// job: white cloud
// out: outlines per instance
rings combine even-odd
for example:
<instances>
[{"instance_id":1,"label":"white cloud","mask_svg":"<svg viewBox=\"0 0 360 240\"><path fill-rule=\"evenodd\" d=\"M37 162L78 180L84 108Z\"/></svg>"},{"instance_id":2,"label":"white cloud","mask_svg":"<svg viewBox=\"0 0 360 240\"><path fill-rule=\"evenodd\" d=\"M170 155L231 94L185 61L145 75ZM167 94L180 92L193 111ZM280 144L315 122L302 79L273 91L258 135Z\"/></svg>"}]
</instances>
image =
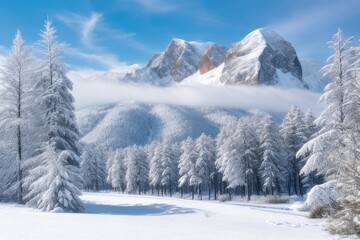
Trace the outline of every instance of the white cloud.
<instances>
[{"instance_id":1,"label":"white cloud","mask_svg":"<svg viewBox=\"0 0 360 240\"><path fill-rule=\"evenodd\" d=\"M231 107L252 110L258 109L266 111L272 111L287 112L291 105L294 104L305 110L310 108L316 113L321 112L321 106L316 104L320 95L321 94L309 91L297 89L286 89L271 87L230 86L184 86L162 87L157 87L146 85L124 84L96 81L89 81L79 75L72 75L72 79L74 83L74 95L76 100L75 104L78 109L91 106L122 101L130 101L152 103L162 103L192 106L214 106Z\"/></svg>"},{"instance_id":2,"label":"white cloud","mask_svg":"<svg viewBox=\"0 0 360 240\"><path fill-rule=\"evenodd\" d=\"M102 13L93 12L88 16L83 16L78 14L72 13L70 13L60 14L55 17L59 20L72 28L75 28L80 34L80 39L84 46L88 47L89 48L95 48L94 43L94 33L96 29L101 21L102 17Z\"/></svg>"},{"instance_id":3,"label":"white cloud","mask_svg":"<svg viewBox=\"0 0 360 240\"><path fill-rule=\"evenodd\" d=\"M327 25L331 22L337 22L343 19L348 18L356 14L359 14L359 9L360 5L358 0L344 0L333 3L330 3L326 5L311 6L311 8L301 8L296 11L291 13L285 18L279 20L269 25L269 27L274 29L278 31L282 34L286 36L301 36L305 33L312 30L316 29L320 29Z\"/></svg>"},{"instance_id":4,"label":"white cloud","mask_svg":"<svg viewBox=\"0 0 360 240\"><path fill-rule=\"evenodd\" d=\"M118 56L114 54L106 53L87 53L74 48L68 48L67 50L67 54L90 62L95 62L99 64L107 69L112 69L126 65L126 63L124 62L119 61Z\"/></svg>"},{"instance_id":5,"label":"white cloud","mask_svg":"<svg viewBox=\"0 0 360 240\"><path fill-rule=\"evenodd\" d=\"M83 29L81 33L81 37L83 44L89 47L93 46L92 39L93 36L92 36L96 26L101 19L102 16L103 15L95 12L91 14L91 15L83 24Z\"/></svg>"}]
</instances>

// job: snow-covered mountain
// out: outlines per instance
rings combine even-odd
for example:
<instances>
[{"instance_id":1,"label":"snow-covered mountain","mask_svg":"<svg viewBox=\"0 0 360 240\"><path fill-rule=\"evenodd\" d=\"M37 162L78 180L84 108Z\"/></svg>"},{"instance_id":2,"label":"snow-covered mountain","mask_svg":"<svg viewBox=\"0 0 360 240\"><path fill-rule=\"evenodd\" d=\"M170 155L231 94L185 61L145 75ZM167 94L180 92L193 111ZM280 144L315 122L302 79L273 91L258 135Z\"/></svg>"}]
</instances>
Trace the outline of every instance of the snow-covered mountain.
<instances>
[{"instance_id":1,"label":"snow-covered mountain","mask_svg":"<svg viewBox=\"0 0 360 240\"><path fill-rule=\"evenodd\" d=\"M127 74L124 78L125 81L143 82L158 85L168 85L177 82L179 82L185 78L195 73L199 68L200 60L207 52L210 49L216 45L210 42L204 43L194 42L190 42L180 39L174 38L164 51L153 56L146 66L132 73Z\"/></svg>"},{"instance_id":2,"label":"snow-covered mountain","mask_svg":"<svg viewBox=\"0 0 360 240\"><path fill-rule=\"evenodd\" d=\"M270 29L263 28L257 29L250 33L242 40L234 44L229 48L219 46L211 42L202 43L174 38L163 52L154 55L145 66L134 65L127 67L122 67L118 69L107 72L87 72L75 71L70 73L70 78L75 77L90 80L99 80L142 83L160 86L165 86L181 84L236 85L273 85L285 87L290 87L310 89L316 91L322 91L323 87L327 83L327 79L323 78L320 72L321 65L315 61L299 61L295 50L291 44L285 40L277 33Z\"/></svg>"},{"instance_id":3,"label":"snow-covered mountain","mask_svg":"<svg viewBox=\"0 0 360 240\"><path fill-rule=\"evenodd\" d=\"M279 34L272 30L264 28L253 31L249 34L241 41L232 45L227 54L220 81L227 84L269 85L277 85L289 87L296 86L294 87L309 88L302 78L302 69L295 50L290 43L284 40Z\"/></svg>"},{"instance_id":4,"label":"snow-covered mountain","mask_svg":"<svg viewBox=\"0 0 360 240\"><path fill-rule=\"evenodd\" d=\"M176 105L160 104L130 103L119 103L87 108L77 112L77 118L80 131L82 135L82 141L89 143L97 143L101 144L106 143L109 147L114 148L124 147L135 144L144 145L153 141L166 139L174 142L184 140L189 136L194 138L199 137L201 133L205 133L215 137L219 131L220 127L232 121L236 121L241 116L246 115L249 113L238 109L214 107L188 107Z\"/></svg>"},{"instance_id":5,"label":"snow-covered mountain","mask_svg":"<svg viewBox=\"0 0 360 240\"><path fill-rule=\"evenodd\" d=\"M91 107L80 110L76 113L79 129L82 136L82 141L89 143L104 144L113 149L121 147L126 147L134 144L143 145L156 141L168 140L172 142L176 142L184 140L188 137L195 138L199 137L202 133L215 137L219 132L221 127L230 123L237 121L239 117L251 114L250 112L238 108L220 107L191 107L178 105L164 104L152 104L146 103L124 102ZM280 122L285 114L284 112L270 112L276 121Z\"/></svg>"}]
</instances>

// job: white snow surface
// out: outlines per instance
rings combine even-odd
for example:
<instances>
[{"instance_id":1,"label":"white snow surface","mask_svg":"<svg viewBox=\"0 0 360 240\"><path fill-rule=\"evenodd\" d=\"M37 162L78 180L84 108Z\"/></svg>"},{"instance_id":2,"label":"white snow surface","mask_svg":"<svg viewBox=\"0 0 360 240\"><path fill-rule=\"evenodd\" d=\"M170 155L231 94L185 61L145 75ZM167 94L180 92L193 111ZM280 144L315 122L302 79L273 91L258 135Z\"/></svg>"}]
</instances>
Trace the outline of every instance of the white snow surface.
<instances>
[{"instance_id":1,"label":"white snow surface","mask_svg":"<svg viewBox=\"0 0 360 240\"><path fill-rule=\"evenodd\" d=\"M222 86L225 84L220 82L220 78L224 67L224 63L222 63L222 64L215 68L204 74L200 74L199 70L194 74L186 78L179 83L179 85L193 85L200 84L209 85Z\"/></svg>"},{"instance_id":2,"label":"white snow surface","mask_svg":"<svg viewBox=\"0 0 360 240\"><path fill-rule=\"evenodd\" d=\"M85 203L85 212L80 214L42 212L14 204L0 204L0 213L1 239L12 240L21 240L25 239L38 240L94 240L103 239L110 240L114 239L139 240L145 239L168 240L187 239L185 240L200 239L215 240L224 239L274 239L278 240L285 239L314 239L318 240L325 239L335 239L322 229L322 221L309 219L301 213L285 208L258 205L254 204L236 204L222 203L215 201L202 201L173 198L146 196L124 195L113 193L86 193L81 197Z\"/></svg>"},{"instance_id":3,"label":"white snow surface","mask_svg":"<svg viewBox=\"0 0 360 240\"><path fill-rule=\"evenodd\" d=\"M317 185L312 188L308 194L307 200L306 201L303 206L304 209L308 209L311 210L316 208L317 207L327 206L332 204L335 202L339 201L341 197L339 193L336 189L336 182L334 181L330 181L323 184Z\"/></svg>"},{"instance_id":4,"label":"white snow surface","mask_svg":"<svg viewBox=\"0 0 360 240\"><path fill-rule=\"evenodd\" d=\"M280 69L276 69L276 73L278 77L278 86L286 88L302 88L302 82L298 81L298 79L290 73L289 72L287 73L282 72Z\"/></svg>"}]
</instances>

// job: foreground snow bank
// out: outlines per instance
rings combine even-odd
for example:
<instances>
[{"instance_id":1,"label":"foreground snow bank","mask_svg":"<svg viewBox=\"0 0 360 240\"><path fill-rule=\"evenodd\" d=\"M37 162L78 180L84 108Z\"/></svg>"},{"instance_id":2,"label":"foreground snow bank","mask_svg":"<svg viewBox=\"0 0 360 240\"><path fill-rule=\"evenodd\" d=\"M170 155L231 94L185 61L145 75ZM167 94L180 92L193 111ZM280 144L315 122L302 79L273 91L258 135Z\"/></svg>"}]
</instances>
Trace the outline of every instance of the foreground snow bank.
<instances>
[{"instance_id":1,"label":"foreground snow bank","mask_svg":"<svg viewBox=\"0 0 360 240\"><path fill-rule=\"evenodd\" d=\"M336 190L334 182L330 181L323 184L314 186L310 191L308 194L307 200L305 202L302 208L306 210L312 210L318 207L327 206L328 206L339 200L340 196L338 192Z\"/></svg>"},{"instance_id":2,"label":"foreground snow bank","mask_svg":"<svg viewBox=\"0 0 360 240\"><path fill-rule=\"evenodd\" d=\"M139 240L144 239L171 240L187 239L185 240L200 239L214 240L225 239L302 239L331 239L330 235L322 230L321 221L309 219L301 213L285 208L275 208L254 204L248 206L236 204L211 201L201 201L162 197L121 195L113 193L100 193L98 194L85 194L81 197L85 203L85 213L79 214L71 214L67 213L59 214L41 212L15 205L0 204L0 224L1 228L0 239L15 240L25 239L48 240L83 240L114 239Z\"/></svg>"}]
</instances>

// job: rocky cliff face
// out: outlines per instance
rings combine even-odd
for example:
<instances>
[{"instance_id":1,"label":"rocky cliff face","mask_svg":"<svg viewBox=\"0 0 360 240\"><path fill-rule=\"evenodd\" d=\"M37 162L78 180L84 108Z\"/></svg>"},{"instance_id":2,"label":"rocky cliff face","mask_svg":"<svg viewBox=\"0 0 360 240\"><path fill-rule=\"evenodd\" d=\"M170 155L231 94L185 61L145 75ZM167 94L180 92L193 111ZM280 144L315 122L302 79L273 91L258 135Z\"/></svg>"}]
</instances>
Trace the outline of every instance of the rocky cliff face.
<instances>
[{"instance_id":1,"label":"rocky cliff face","mask_svg":"<svg viewBox=\"0 0 360 240\"><path fill-rule=\"evenodd\" d=\"M233 84L238 85L242 84L253 85L279 85L289 87L294 87L309 88L302 78L302 68L295 51L291 44L283 39L279 34L269 29L257 29L249 34L241 41L232 45L228 52L225 60L224 67L220 80L222 82L226 84Z\"/></svg>"},{"instance_id":2,"label":"rocky cliff face","mask_svg":"<svg viewBox=\"0 0 360 240\"><path fill-rule=\"evenodd\" d=\"M209 48L205 54L201 57L199 64L199 70L200 74L204 74L217 67L225 61L226 54L228 49L225 47L220 47L215 44L210 48Z\"/></svg>"},{"instance_id":3,"label":"rocky cliff face","mask_svg":"<svg viewBox=\"0 0 360 240\"><path fill-rule=\"evenodd\" d=\"M179 82L185 78L195 73L199 68L199 63L201 58L211 47L215 45L214 43L206 43L190 42L180 39L174 38L167 47L164 52L154 55L144 68L140 69L134 73L126 76L124 79L139 82L144 82L159 85L165 85L174 82Z\"/></svg>"}]
</instances>

